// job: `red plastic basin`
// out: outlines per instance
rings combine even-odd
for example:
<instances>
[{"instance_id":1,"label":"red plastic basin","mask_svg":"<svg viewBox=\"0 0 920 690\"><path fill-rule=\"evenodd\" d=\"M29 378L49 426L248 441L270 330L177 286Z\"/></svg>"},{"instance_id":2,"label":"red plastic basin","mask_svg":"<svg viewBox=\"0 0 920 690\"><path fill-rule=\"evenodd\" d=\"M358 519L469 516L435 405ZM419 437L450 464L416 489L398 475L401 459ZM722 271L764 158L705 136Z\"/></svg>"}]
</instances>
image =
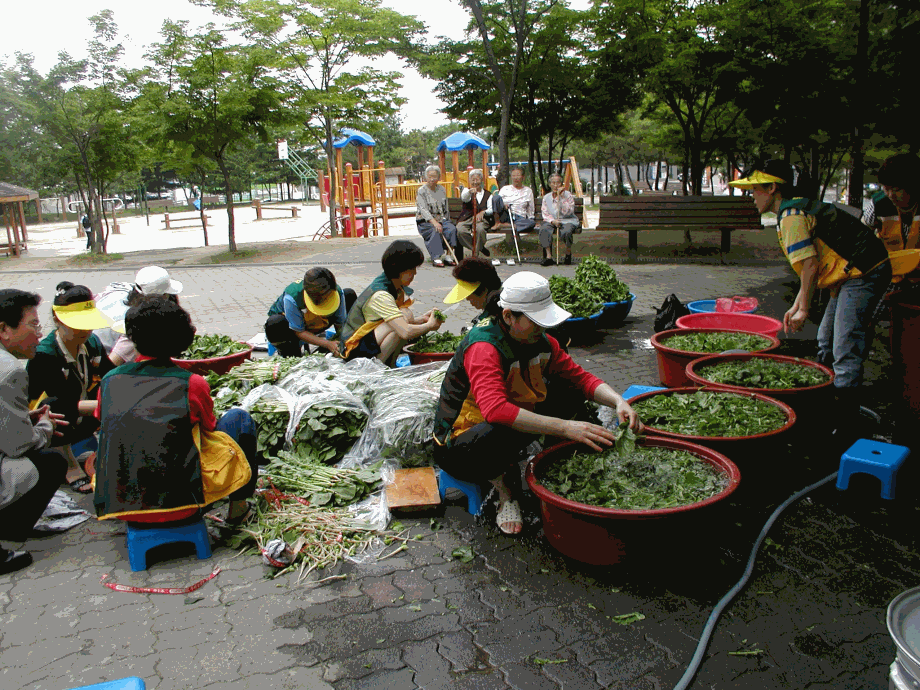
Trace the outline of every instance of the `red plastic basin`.
<instances>
[{"instance_id":1,"label":"red plastic basin","mask_svg":"<svg viewBox=\"0 0 920 690\"><path fill-rule=\"evenodd\" d=\"M668 520L662 527L685 518L689 512L704 509L729 496L738 486L741 476L738 467L725 456L709 448L680 440L648 436L639 440L640 445L684 450L717 468L728 476L728 484L722 492L701 502L672 508L653 510L625 510L593 506L571 501L546 489L540 482L546 468L556 461L567 457L574 451L591 452L588 448L573 442L566 442L547 449L533 458L527 466L525 476L529 487L540 500L543 528L548 542L562 554L583 562L598 565L609 565L618 563L626 556L631 539L639 543L648 535L636 530L636 522ZM662 530L663 534L656 538L665 538L674 531Z\"/></svg>"},{"instance_id":2,"label":"red plastic basin","mask_svg":"<svg viewBox=\"0 0 920 690\"><path fill-rule=\"evenodd\" d=\"M247 360L251 359L253 348L246 343L240 343L248 348L247 350L220 357L197 360L173 359L172 361L177 365L195 374L204 375L213 372L219 374L224 374L228 372L236 366Z\"/></svg>"},{"instance_id":3,"label":"red plastic basin","mask_svg":"<svg viewBox=\"0 0 920 690\"><path fill-rule=\"evenodd\" d=\"M774 439L791 428L796 420L796 414L789 405L766 395L744 391L740 393L709 387L702 388L685 387L647 392L630 399L630 405L634 407L641 401L657 395L676 395L697 393L703 390L728 395L743 395L777 406L786 416L786 423L779 428L768 432L746 436L730 437L700 436L670 432L645 424L646 433L667 438L703 445L721 452L730 453L731 457L737 459L758 448L763 442Z\"/></svg>"},{"instance_id":4,"label":"red plastic basin","mask_svg":"<svg viewBox=\"0 0 920 690\"><path fill-rule=\"evenodd\" d=\"M689 331L696 332L742 332L767 338L771 341L771 345L755 352L761 353L773 351L780 346L780 342L776 337L757 332L717 328L695 328L691 329L675 329L659 332L652 336L651 343L656 351L660 382L667 387L676 387L687 386L692 383L686 374L686 367L690 362L713 353L696 353L675 349L667 346L667 339L674 335L685 334Z\"/></svg>"},{"instance_id":5,"label":"red plastic basin","mask_svg":"<svg viewBox=\"0 0 920 690\"><path fill-rule=\"evenodd\" d=\"M698 313L679 317L676 322L679 329L713 328L754 332L775 337L783 326L782 322L773 318L759 315L742 313L712 312L714 313Z\"/></svg>"},{"instance_id":6,"label":"red plastic basin","mask_svg":"<svg viewBox=\"0 0 920 690\"><path fill-rule=\"evenodd\" d=\"M403 348L402 352L408 355L410 359L410 364L415 365L427 364L433 362L448 361L452 359L455 353L453 352L427 353L418 353L414 351L412 345L408 345Z\"/></svg>"},{"instance_id":7,"label":"red plastic basin","mask_svg":"<svg viewBox=\"0 0 920 690\"><path fill-rule=\"evenodd\" d=\"M809 360L773 354L715 354L696 359L687 365L685 372L691 382L700 386L743 393L759 393L789 405L795 412L797 417L808 416L815 412L827 410L827 398L833 390L834 373L830 368ZM706 378L706 368L731 361L747 362L754 358L763 359L792 364L796 364L817 369L830 378L826 382L814 386L786 389L776 389L745 387L711 381Z\"/></svg>"}]
</instances>

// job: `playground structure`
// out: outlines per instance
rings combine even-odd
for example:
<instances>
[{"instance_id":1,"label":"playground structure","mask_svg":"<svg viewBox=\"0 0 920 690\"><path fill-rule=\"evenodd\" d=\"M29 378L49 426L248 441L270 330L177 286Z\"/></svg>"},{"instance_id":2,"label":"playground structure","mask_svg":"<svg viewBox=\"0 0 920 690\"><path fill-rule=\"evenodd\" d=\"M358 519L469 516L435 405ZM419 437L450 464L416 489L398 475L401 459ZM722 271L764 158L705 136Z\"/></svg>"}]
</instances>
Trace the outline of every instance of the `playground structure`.
<instances>
[{"instance_id":1,"label":"playground structure","mask_svg":"<svg viewBox=\"0 0 920 690\"><path fill-rule=\"evenodd\" d=\"M389 236L389 219L414 217L417 191L424 182L414 181L387 185L384 162L374 160L374 140L369 134L344 127L341 137L333 143L336 153L336 169L340 172L332 191L328 175L320 174L321 208L325 211L330 203L337 210L335 222L344 237L361 236L371 233L377 235L382 225L383 236ZM474 167L474 150L482 150L482 169L487 172L489 144L474 135L456 132L441 142L437 148L442 176L442 182L448 197L459 196L461 186L468 186L468 171ZM347 145L355 145L358 161L357 166L347 163L343 165L343 151ZM331 222L326 222L314 235L315 239L331 236ZM460 170L459 153L462 149L468 152L468 167ZM447 171L446 151L452 151L452 170ZM491 176L486 183L487 188L497 189L497 183Z\"/></svg>"},{"instance_id":2,"label":"playground structure","mask_svg":"<svg viewBox=\"0 0 920 690\"><path fill-rule=\"evenodd\" d=\"M7 183L0 182L0 212L3 216L6 225L7 235L7 244L0 244L0 250L5 250L7 256L21 257L21 252L28 249L28 235L23 204L38 199L38 193L32 190Z\"/></svg>"}]
</instances>

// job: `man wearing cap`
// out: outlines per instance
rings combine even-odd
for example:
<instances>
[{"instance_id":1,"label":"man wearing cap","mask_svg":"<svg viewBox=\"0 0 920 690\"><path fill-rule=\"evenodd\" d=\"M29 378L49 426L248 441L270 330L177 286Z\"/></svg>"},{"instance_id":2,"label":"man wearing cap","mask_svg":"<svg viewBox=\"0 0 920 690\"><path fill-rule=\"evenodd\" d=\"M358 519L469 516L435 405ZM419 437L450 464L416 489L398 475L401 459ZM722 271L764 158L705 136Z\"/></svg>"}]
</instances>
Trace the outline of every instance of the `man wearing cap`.
<instances>
[{"instance_id":1,"label":"man wearing cap","mask_svg":"<svg viewBox=\"0 0 920 690\"><path fill-rule=\"evenodd\" d=\"M831 296L820 323L817 336L819 361L833 366L837 395L836 428L848 435L858 420L863 367L871 342L872 317L892 277L892 267L884 244L858 219L828 203L815 201L799 196L792 167L781 160L770 160L744 178L728 184L750 190L759 213L776 212L778 238L783 252L800 278L800 286L793 304L782 319L787 332L799 332L808 317L815 288L828 288Z\"/></svg>"},{"instance_id":2,"label":"man wearing cap","mask_svg":"<svg viewBox=\"0 0 920 690\"><path fill-rule=\"evenodd\" d=\"M28 407L28 376L18 360L34 358L41 336L41 326L37 310L41 298L36 294L14 289L2 289L0 293L0 430L0 537L14 541L25 541L65 476L65 461L58 453L45 450L50 444L57 424L66 425L60 415L51 413L47 404L30 411ZM24 551L9 551L0 547L0 576L28 566L32 561L31 555Z\"/></svg>"},{"instance_id":3,"label":"man wearing cap","mask_svg":"<svg viewBox=\"0 0 920 690\"><path fill-rule=\"evenodd\" d=\"M328 268L314 267L306 271L302 281L290 284L273 304L270 309L264 326L267 339L278 351L281 356L298 357L302 355L302 349L305 344L309 353L311 345L339 355L339 344L337 340L325 338L325 332L331 326L335 326L337 335L345 322L350 301L354 301L354 291L350 290L352 300L348 300L345 291L336 284L335 277Z\"/></svg>"},{"instance_id":4,"label":"man wearing cap","mask_svg":"<svg viewBox=\"0 0 920 690\"><path fill-rule=\"evenodd\" d=\"M592 423L562 418L553 409L554 401L548 399L548 385L561 380L581 390L587 399L615 408L619 421L637 430L643 429L633 408L611 387L576 364L553 337L544 332L572 316L553 302L547 279L532 272L520 272L505 280L500 293L492 292L485 307L489 315L468 332L455 353L442 384L434 428L435 460L441 469L459 480L493 485L498 495L496 523L505 534L518 534L524 526L517 497L520 492L519 462L528 446L541 434L576 441L597 450L611 446L615 438L611 431Z\"/></svg>"}]
</instances>

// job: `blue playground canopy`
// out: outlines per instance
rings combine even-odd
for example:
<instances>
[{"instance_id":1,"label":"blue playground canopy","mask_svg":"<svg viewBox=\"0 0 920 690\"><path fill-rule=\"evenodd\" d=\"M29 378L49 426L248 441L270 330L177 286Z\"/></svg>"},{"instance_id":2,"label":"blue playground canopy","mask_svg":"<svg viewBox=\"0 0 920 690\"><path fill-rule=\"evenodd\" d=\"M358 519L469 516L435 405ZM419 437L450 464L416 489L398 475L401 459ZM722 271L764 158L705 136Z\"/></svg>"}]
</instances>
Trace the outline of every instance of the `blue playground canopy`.
<instances>
[{"instance_id":1,"label":"blue playground canopy","mask_svg":"<svg viewBox=\"0 0 920 690\"><path fill-rule=\"evenodd\" d=\"M436 151L439 152L443 150L454 151L458 151L476 148L486 150L491 148L489 144L479 137L475 135L458 131L452 134L438 144Z\"/></svg>"},{"instance_id":2,"label":"blue playground canopy","mask_svg":"<svg viewBox=\"0 0 920 690\"><path fill-rule=\"evenodd\" d=\"M376 142L369 134L361 131L349 128L342 128L340 133L341 138L333 142L333 148L340 149L350 144L369 146L375 146Z\"/></svg>"}]
</instances>

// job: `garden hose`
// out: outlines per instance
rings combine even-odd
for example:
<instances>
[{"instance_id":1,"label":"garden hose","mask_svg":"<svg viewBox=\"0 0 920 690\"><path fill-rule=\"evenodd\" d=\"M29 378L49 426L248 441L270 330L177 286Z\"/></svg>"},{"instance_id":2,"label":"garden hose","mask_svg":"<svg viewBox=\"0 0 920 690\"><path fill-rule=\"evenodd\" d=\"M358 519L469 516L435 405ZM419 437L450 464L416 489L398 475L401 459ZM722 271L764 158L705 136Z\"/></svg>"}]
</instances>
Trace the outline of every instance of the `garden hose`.
<instances>
[{"instance_id":1,"label":"garden hose","mask_svg":"<svg viewBox=\"0 0 920 690\"><path fill-rule=\"evenodd\" d=\"M836 480L838 472L835 472L794 494L774 510L762 528L752 548L743 576L720 600L714 608L705 625L699 642L688 667L678 683L674 686L674 690L686 690L694 678L701 664L717 622L723 611L733 599L746 585L753 571L757 554L772 525L785 509L812 491Z\"/></svg>"}]
</instances>

